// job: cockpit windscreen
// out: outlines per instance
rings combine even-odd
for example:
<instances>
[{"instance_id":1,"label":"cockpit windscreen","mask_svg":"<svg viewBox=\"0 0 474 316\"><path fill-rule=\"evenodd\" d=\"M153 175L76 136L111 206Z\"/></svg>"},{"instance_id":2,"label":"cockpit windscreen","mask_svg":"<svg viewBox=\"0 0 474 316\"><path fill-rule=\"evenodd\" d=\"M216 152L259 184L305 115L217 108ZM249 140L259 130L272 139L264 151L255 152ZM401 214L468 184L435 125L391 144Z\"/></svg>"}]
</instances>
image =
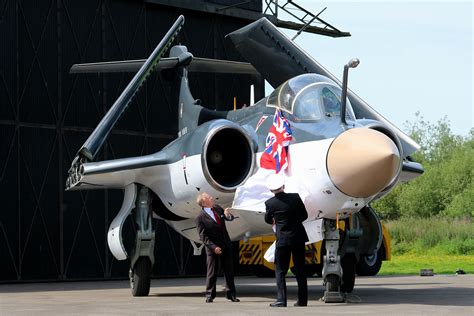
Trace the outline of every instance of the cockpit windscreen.
<instances>
[{"instance_id":1,"label":"cockpit windscreen","mask_svg":"<svg viewBox=\"0 0 474 316\"><path fill-rule=\"evenodd\" d=\"M271 107L275 107L292 115L295 120L302 121L313 121L321 119L322 115L329 117L339 116L341 108L340 98L341 94L341 89L331 80L323 76L315 74L304 74L291 79L287 81L277 88L269 97L267 101L267 106ZM354 117L350 102L347 99L347 109L346 116L350 119Z\"/></svg>"}]
</instances>

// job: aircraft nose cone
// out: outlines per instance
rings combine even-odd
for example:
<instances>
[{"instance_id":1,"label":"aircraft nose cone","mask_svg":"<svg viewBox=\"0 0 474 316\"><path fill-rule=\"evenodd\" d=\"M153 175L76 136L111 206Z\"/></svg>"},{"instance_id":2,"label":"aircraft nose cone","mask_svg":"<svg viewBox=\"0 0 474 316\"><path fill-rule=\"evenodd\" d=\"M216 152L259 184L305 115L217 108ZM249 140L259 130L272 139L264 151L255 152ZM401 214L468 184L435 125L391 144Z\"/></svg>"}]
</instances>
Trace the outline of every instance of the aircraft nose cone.
<instances>
[{"instance_id":1,"label":"aircraft nose cone","mask_svg":"<svg viewBox=\"0 0 474 316\"><path fill-rule=\"evenodd\" d=\"M327 169L332 182L339 190L349 196L361 198L369 197L378 193L388 186L400 170L400 153L395 143L388 137L382 133L372 129L366 128L353 128L343 133L336 138L331 145L328 151L327 158Z\"/></svg>"}]
</instances>

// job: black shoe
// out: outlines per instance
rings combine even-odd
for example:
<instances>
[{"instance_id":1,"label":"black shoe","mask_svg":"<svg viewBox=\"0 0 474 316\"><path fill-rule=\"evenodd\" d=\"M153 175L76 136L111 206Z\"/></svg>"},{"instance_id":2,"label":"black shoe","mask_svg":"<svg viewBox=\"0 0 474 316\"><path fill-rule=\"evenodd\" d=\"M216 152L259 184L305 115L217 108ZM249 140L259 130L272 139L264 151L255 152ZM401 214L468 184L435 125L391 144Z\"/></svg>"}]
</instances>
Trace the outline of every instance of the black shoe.
<instances>
[{"instance_id":1,"label":"black shoe","mask_svg":"<svg viewBox=\"0 0 474 316\"><path fill-rule=\"evenodd\" d=\"M279 301L275 301L275 302L270 304L269 306L272 307L287 307L287 304L285 302Z\"/></svg>"},{"instance_id":2,"label":"black shoe","mask_svg":"<svg viewBox=\"0 0 474 316\"><path fill-rule=\"evenodd\" d=\"M234 296L228 296L227 299L233 302L240 302L240 300Z\"/></svg>"},{"instance_id":3,"label":"black shoe","mask_svg":"<svg viewBox=\"0 0 474 316\"><path fill-rule=\"evenodd\" d=\"M307 303L300 303L298 300L295 304L294 302L294 306L298 306L296 307L301 306L302 307L303 306L307 306Z\"/></svg>"},{"instance_id":4,"label":"black shoe","mask_svg":"<svg viewBox=\"0 0 474 316\"><path fill-rule=\"evenodd\" d=\"M212 303L214 298L210 297L207 297L206 299L206 303Z\"/></svg>"}]
</instances>

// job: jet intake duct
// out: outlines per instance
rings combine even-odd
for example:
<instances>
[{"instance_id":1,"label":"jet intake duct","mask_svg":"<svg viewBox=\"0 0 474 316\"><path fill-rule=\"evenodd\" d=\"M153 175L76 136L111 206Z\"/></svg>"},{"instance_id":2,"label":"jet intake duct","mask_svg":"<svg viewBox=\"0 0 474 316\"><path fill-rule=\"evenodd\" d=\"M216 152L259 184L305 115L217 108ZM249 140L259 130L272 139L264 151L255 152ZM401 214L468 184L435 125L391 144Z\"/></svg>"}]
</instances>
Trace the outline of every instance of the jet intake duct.
<instances>
[{"instance_id":1,"label":"jet intake duct","mask_svg":"<svg viewBox=\"0 0 474 316\"><path fill-rule=\"evenodd\" d=\"M221 121L222 123L210 130L204 142L202 153L202 166L204 175L211 186L220 191L225 192L231 192L235 191L237 187L247 180L252 173L255 165L255 151L254 144L244 129L237 125L228 121Z\"/></svg>"}]
</instances>

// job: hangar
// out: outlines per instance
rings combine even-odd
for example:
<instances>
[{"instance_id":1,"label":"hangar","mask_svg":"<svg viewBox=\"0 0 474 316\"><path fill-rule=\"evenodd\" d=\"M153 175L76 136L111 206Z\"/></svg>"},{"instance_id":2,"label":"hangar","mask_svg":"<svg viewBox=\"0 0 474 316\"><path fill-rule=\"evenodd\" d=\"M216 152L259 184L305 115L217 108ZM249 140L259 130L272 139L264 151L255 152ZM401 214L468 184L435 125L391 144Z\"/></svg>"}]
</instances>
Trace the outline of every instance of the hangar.
<instances>
[{"instance_id":1,"label":"hangar","mask_svg":"<svg viewBox=\"0 0 474 316\"><path fill-rule=\"evenodd\" d=\"M242 61L225 35L263 16L271 17L273 23L283 27L336 37L350 35L336 29L313 14L303 14L298 23L278 19L278 10L285 10L285 6L276 1L208 0L197 1L139 0L101 0L81 2L65 0L33 1L21 0L0 3L0 33L4 42L0 49L0 204L0 282L76 280L102 280L127 277L129 262L115 260L108 250L106 239L109 224L120 207L122 192L112 190L102 191L64 192L68 169L75 153L129 81L133 74L107 74L69 75L69 68L75 63L145 58L179 14L186 15L186 25L176 41L184 43L195 56ZM112 133L98 159L103 160L156 152L177 136L177 103L168 92L169 88L157 73L140 92L127 112ZM263 80L260 76L217 74L190 74L190 85L194 95L215 110L232 109L235 96L238 106L249 102L249 85L255 84L255 99L263 98L264 90ZM155 276L203 275L205 270L204 257L195 257L190 243L158 220ZM130 235L124 238L133 238L133 224L128 222ZM311 26L316 19L323 27ZM191 80L198 75L200 80Z\"/></svg>"}]
</instances>

